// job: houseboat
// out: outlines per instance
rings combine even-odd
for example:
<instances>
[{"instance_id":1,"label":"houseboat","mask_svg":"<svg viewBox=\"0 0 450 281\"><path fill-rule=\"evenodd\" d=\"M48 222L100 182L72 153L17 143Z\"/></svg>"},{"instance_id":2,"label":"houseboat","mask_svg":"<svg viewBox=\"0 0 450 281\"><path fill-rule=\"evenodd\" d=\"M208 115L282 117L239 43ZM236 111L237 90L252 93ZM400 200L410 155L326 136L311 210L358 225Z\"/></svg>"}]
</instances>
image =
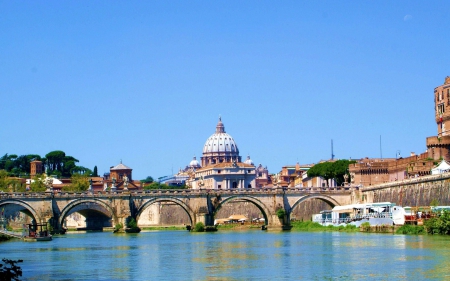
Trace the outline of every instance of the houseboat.
<instances>
[{"instance_id":1,"label":"houseboat","mask_svg":"<svg viewBox=\"0 0 450 281\"><path fill-rule=\"evenodd\" d=\"M405 212L403 208L394 204L396 203L386 202L381 202L379 203L355 204L339 206L335 206L332 210L323 211L319 214L313 215L313 221L321 224L325 226L330 225L338 226L341 225L352 224L358 226L365 222L369 222L372 226L379 225L403 225L405 218Z\"/></svg>"},{"instance_id":2,"label":"houseboat","mask_svg":"<svg viewBox=\"0 0 450 281\"><path fill-rule=\"evenodd\" d=\"M24 229L24 233L22 238L23 240L28 242L43 241L50 241L52 240L52 236L48 230L47 225L48 224L27 224L28 227Z\"/></svg>"}]
</instances>

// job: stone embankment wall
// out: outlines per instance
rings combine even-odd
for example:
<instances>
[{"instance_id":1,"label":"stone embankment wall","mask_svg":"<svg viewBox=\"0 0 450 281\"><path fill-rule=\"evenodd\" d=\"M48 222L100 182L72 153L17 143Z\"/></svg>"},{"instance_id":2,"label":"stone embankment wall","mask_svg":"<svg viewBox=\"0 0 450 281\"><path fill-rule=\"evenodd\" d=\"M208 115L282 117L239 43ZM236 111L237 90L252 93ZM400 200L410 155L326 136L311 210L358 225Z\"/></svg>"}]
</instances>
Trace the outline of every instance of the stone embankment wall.
<instances>
[{"instance_id":1,"label":"stone embankment wall","mask_svg":"<svg viewBox=\"0 0 450 281\"><path fill-rule=\"evenodd\" d=\"M450 173L438 175L421 177L402 181L385 184L363 188L358 192L361 197L361 202L392 202L402 206L429 206L432 201L436 200L439 205L450 205Z\"/></svg>"}]
</instances>

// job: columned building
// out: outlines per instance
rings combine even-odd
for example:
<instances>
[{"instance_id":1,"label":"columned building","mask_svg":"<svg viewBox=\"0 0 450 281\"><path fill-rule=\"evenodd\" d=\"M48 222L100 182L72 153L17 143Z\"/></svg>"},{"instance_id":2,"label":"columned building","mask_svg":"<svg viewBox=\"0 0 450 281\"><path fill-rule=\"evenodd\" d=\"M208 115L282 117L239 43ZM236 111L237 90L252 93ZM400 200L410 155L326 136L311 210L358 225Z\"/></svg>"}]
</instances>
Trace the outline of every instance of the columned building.
<instances>
[{"instance_id":1,"label":"columned building","mask_svg":"<svg viewBox=\"0 0 450 281\"><path fill-rule=\"evenodd\" d=\"M249 156L243 164L238 147L233 137L226 133L224 125L220 117L215 132L206 141L203 147L203 153L201 159L201 167L196 167L192 172L191 177L187 183L192 189L222 189L245 188L255 188L255 166Z\"/></svg>"}]
</instances>

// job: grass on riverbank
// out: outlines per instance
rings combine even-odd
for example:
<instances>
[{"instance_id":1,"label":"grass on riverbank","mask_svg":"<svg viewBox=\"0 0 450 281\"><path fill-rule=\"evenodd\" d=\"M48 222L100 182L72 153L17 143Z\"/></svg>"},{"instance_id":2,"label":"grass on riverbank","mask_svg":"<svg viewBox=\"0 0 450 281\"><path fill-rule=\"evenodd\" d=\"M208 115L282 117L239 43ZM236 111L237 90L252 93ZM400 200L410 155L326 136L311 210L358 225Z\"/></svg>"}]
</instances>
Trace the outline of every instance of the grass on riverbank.
<instances>
[{"instance_id":1,"label":"grass on riverbank","mask_svg":"<svg viewBox=\"0 0 450 281\"><path fill-rule=\"evenodd\" d=\"M252 229L261 229L262 225L254 224L243 224L245 225L239 224L220 224L222 225L217 225L217 229L222 230L230 230L235 229L239 230Z\"/></svg>"},{"instance_id":2,"label":"grass on riverbank","mask_svg":"<svg viewBox=\"0 0 450 281\"><path fill-rule=\"evenodd\" d=\"M333 226L331 225L327 226L323 226L320 224L315 222L309 221L293 221L295 222L291 222L292 228L292 230L309 231L331 231L352 232L359 232L360 230L359 228L353 225L337 226Z\"/></svg>"},{"instance_id":3,"label":"grass on riverbank","mask_svg":"<svg viewBox=\"0 0 450 281\"><path fill-rule=\"evenodd\" d=\"M394 232L397 234L405 234L418 235L422 235L427 234L427 232L424 226L410 225L404 225L400 227Z\"/></svg>"},{"instance_id":4,"label":"grass on riverbank","mask_svg":"<svg viewBox=\"0 0 450 281\"><path fill-rule=\"evenodd\" d=\"M152 227L141 227L142 230L186 230L186 226L154 226Z\"/></svg>"}]
</instances>

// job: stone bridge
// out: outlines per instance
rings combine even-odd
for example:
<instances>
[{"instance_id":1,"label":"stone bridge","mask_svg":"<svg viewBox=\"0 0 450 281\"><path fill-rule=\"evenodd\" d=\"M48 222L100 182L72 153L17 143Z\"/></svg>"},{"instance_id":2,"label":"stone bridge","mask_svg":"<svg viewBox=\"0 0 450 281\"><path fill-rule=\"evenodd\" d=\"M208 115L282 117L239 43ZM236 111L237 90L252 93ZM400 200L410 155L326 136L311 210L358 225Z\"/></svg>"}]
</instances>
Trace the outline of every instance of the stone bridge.
<instances>
[{"instance_id":1,"label":"stone bridge","mask_svg":"<svg viewBox=\"0 0 450 281\"><path fill-rule=\"evenodd\" d=\"M181 190L157 190L129 192L68 193L64 192L28 193L0 193L0 208L13 208L28 215L36 222L49 222L56 231L62 231L65 219L72 213L77 212L86 217L86 223L92 228L101 228L105 226L113 226L119 223L125 224L131 217L138 221L141 214L153 204L160 202L167 202L181 206L187 214L192 226L201 221L206 225L213 225L215 216L223 205L236 200L252 203L260 210L263 215L268 229L289 229L291 211L299 204L308 200L317 199L324 201L332 207L338 205L344 205L354 203L358 196L352 188L282 188L276 189L269 189L204 190L193 189ZM277 214L278 209L283 209L285 214L281 219Z\"/></svg>"}]
</instances>

